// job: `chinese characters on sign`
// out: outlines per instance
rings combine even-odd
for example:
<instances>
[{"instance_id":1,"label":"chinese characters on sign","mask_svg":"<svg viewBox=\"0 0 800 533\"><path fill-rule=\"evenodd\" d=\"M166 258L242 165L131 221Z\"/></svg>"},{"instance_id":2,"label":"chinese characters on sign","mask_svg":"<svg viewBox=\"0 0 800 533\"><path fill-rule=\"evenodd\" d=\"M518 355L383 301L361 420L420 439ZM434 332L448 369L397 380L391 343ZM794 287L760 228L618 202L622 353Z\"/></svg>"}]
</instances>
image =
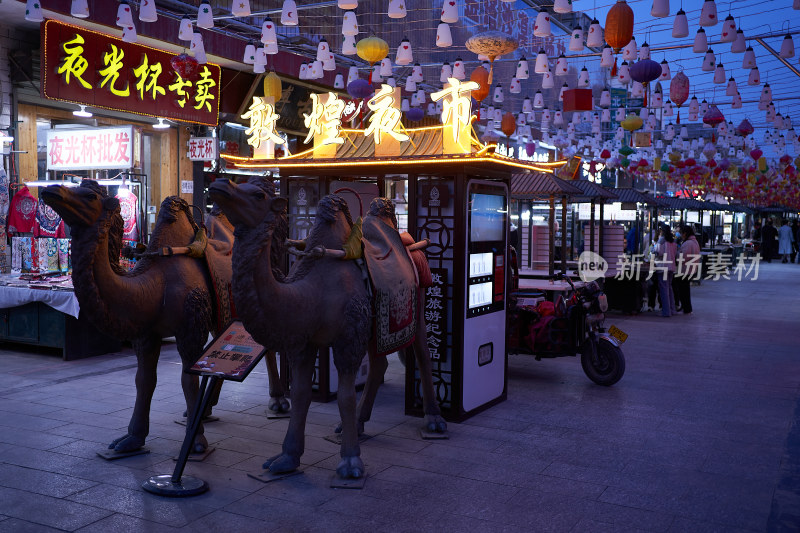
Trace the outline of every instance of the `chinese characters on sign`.
<instances>
[{"instance_id":1,"label":"chinese characters on sign","mask_svg":"<svg viewBox=\"0 0 800 533\"><path fill-rule=\"evenodd\" d=\"M280 117L275 111L274 105L259 97L254 97L253 102L246 113L241 118L250 120L250 127L244 131L248 137L248 144L251 145L256 153L264 142L278 144L284 144L284 139L279 136L276 131L276 124Z\"/></svg>"},{"instance_id":2,"label":"chinese characters on sign","mask_svg":"<svg viewBox=\"0 0 800 533\"><path fill-rule=\"evenodd\" d=\"M188 144L188 156L191 161L211 161L217 158L218 145L216 137L190 137Z\"/></svg>"},{"instance_id":3,"label":"chinese characters on sign","mask_svg":"<svg viewBox=\"0 0 800 533\"><path fill-rule=\"evenodd\" d=\"M318 143L323 145L336 144L343 144L344 140L340 135L341 119L345 104L335 93L330 92L326 95L311 94L312 109L310 114L303 114L305 126L309 129L305 142L308 143L313 137L316 148Z\"/></svg>"},{"instance_id":4,"label":"chinese characters on sign","mask_svg":"<svg viewBox=\"0 0 800 533\"><path fill-rule=\"evenodd\" d=\"M380 91L373 96L367 103L368 107L373 113L369 119L369 124L364 133L365 136L373 135L375 144L380 146L383 134L385 134L400 142L409 141L409 136L399 131L402 126L401 121L402 113L395 98L395 88L383 83Z\"/></svg>"},{"instance_id":5,"label":"chinese characters on sign","mask_svg":"<svg viewBox=\"0 0 800 533\"><path fill-rule=\"evenodd\" d=\"M442 90L431 94L431 99L436 102L443 100L442 122L445 126L443 137L445 153L469 153L471 149L470 129L471 125L471 91L480 87L477 82L471 82L462 83L454 78L449 78L447 86ZM446 134L449 128L450 134Z\"/></svg>"},{"instance_id":6,"label":"chinese characters on sign","mask_svg":"<svg viewBox=\"0 0 800 533\"><path fill-rule=\"evenodd\" d=\"M252 369L258 362L266 351L264 347L253 340L250 334L246 332L241 322L237 320L231 323L206 349L198 361L190 368L189 372L202 375L211 375L236 381L243 381Z\"/></svg>"},{"instance_id":7,"label":"chinese characters on sign","mask_svg":"<svg viewBox=\"0 0 800 533\"><path fill-rule=\"evenodd\" d=\"M210 125L217 125L220 94L220 67L212 64L200 65L198 72L189 79L183 79L172 67L173 54L138 44L125 42L114 37L48 19L42 26L43 39L42 58L44 64L42 68L43 76L42 91L45 97L92 106Z\"/></svg>"},{"instance_id":8,"label":"chinese characters on sign","mask_svg":"<svg viewBox=\"0 0 800 533\"><path fill-rule=\"evenodd\" d=\"M112 169L127 169L133 167L133 150L134 138L132 126L95 129L66 130L58 129L47 131L47 170Z\"/></svg>"},{"instance_id":9,"label":"chinese characters on sign","mask_svg":"<svg viewBox=\"0 0 800 533\"><path fill-rule=\"evenodd\" d=\"M433 285L426 289L425 318L427 329L427 342L432 360L444 362L447 356L446 346L447 342L447 321L448 315L446 291L448 270L443 268L431 268L431 273Z\"/></svg>"}]
</instances>

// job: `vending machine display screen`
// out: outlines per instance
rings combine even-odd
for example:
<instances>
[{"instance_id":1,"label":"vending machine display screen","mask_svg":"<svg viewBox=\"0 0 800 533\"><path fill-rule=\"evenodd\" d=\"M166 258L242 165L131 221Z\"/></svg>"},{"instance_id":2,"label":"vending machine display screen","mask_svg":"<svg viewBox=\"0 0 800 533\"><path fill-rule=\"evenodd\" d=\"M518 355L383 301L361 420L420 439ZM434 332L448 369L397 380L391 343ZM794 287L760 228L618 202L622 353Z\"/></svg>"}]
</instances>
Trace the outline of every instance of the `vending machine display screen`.
<instances>
[{"instance_id":1,"label":"vending machine display screen","mask_svg":"<svg viewBox=\"0 0 800 533\"><path fill-rule=\"evenodd\" d=\"M469 254L470 278L492 275L494 266L493 264L494 255L490 252L485 253L477 253Z\"/></svg>"},{"instance_id":2,"label":"vending machine display screen","mask_svg":"<svg viewBox=\"0 0 800 533\"><path fill-rule=\"evenodd\" d=\"M505 233L505 199L503 196L491 194L474 193L470 195L471 208L470 206L470 240L474 242L503 241Z\"/></svg>"},{"instance_id":3,"label":"vending machine display screen","mask_svg":"<svg viewBox=\"0 0 800 533\"><path fill-rule=\"evenodd\" d=\"M493 286L492 282L486 282L484 283L469 285L469 301L468 305L469 309L473 309L488 305L492 303L493 293Z\"/></svg>"},{"instance_id":4,"label":"vending machine display screen","mask_svg":"<svg viewBox=\"0 0 800 533\"><path fill-rule=\"evenodd\" d=\"M505 280L505 262L507 222L507 200L505 189L493 184L472 182L468 195L468 223L467 258L468 274L467 283L468 287L467 294L468 299L467 318L475 317L500 311L504 308Z\"/></svg>"}]
</instances>

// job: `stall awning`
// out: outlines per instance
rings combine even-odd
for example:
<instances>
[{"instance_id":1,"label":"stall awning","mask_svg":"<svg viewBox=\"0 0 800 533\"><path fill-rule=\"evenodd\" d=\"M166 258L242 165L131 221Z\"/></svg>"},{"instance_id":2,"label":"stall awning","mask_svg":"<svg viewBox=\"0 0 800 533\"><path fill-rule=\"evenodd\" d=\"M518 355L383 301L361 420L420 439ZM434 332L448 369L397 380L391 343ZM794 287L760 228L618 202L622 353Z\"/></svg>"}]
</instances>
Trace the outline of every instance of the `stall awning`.
<instances>
[{"instance_id":1,"label":"stall awning","mask_svg":"<svg viewBox=\"0 0 800 533\"><path fill-rule=\"evenodd\" d=\"M659 201L668 209L677 210L702 210L706 209L703 202L690 198L676 197L655 197Z\"/></svg>"},{"instance_id":2,"label":"stall awning","mask_svg":"<svg viewBox=\"0 0 800 533\"><path fill-rule=\"evenodd\" d=\"M551 195L556 197L569 196L567 197L578 196L584 194L582 190L572 185L573 181L565 181L551 174L543 172L530 172L513 174L511 184L511 198L520 199L547 200Z\"/></svg>"},{"instance_id":3,"label":"stall awning","mask_svg":"<svg viewBox=\"0 0 800 533\"><path fill-rule=\"evenodd\" d=\"M585 203L593 201L616 201L618 196L610 190L595 183L585 180L574 180L569 182L569 184L582 190L582 195L575 197L571 197L571 201L575 203Z\"/></svg>"},{"instance_id":4,"label":"stall awning","mask_svg":"<svg viewBox=\"0 0 800 533\"><path fill-rule=\"evenodd\" d=\"M609 190L614 193L619 199L613 200L623 203L641 203L649 206L664 207L668 207L658 199L648 194L645 194L632 188L613 188Z\"/></svg>"}]
</instances>

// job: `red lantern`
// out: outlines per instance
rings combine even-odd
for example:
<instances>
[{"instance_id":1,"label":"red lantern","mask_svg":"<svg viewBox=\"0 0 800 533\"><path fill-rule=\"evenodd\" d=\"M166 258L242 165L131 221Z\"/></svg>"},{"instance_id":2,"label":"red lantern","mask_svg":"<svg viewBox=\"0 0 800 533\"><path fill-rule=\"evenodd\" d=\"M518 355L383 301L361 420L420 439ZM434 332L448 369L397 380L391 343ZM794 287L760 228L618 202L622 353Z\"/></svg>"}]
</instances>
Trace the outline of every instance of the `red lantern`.
<instances>
[{"instance_id":1,"label":"red lantern","mask_svg":"<svg viewBox=\"0 0 800 533\"><path fill-rule=\"evenodd\" d=\"M725 120L723 115L716 105L712 104L707 111L703 117L703 122L712 126L712 127L716 127L717 125Z\"/></svg>"},{"instance_id":2,"label":"red lantern","mask_svg":"<svg viewBox=\"0 0 800 533\"><path fill-rule=\"evenodd\" d=\"M693 158L688 158L685 162L686 166L690 167L694 167L696 164L696 160Z\"/></svg>"},{"instance_id":3,"label":"red lantern","mask_svg":"<svg viewBox=\"0 0 800 533\"><path fill-rule=\"evenodd\" d=\"M608 13L605 28L605 38L607 43L613 48L615 52L618 52L630 42L633 36L634 18L634 14L632 10L624 0L618 0Z\"/></svg>"},{"instance_id":4,"label":"red lantern","mask_svg":"<svg viewBox=\"0 0 800 533\"><path fill-rule=\"evenodd\" d=\"M745 137L750 134L753 133L754 129L752 125L746 117L737 127L737 131L741 136Z\"/></svg>"},{"instance_id":5,"label":"red lantern","mask_svg":"<svg viewBox=\"0 0 800 533\"><path fill-rule=\"evenodd\" d=\"M170 62L173 68L184 80L192 78L197 73L199 66L198 61L193 57L185 53L182 53L172 58Z\"/></svg>"},{"instance_id":6,"label":"red lantern","mask_svg":"<svg viewBox=\"0 0 800 533\"><path fill-rule=\"evenodd\" d=\"M490 89L490 83L488 82L489 74L484 67L478 67L470 74L470 80L479 84L479 88L472 91L471 95L476 101L480 102L488 96Z\"/></svg>"},{"instance_id":7,"label":"red lantern","mask_svg":"<svg viewBox=\"0 0 800 533\"><path fill-rule=\"evenodd\" d=\"M501 122L501 130L506 136L510 137L516 130L516 120L513 114L507 111L503 116Z\"/></svg>"},{"instance_id":8,"label":"red lantern","mask_svg":"<svg viewBox=\"0 0 800 533\"><path fill-rule=\"evenodd\" d=\"M607 149L603 149L600 155L600 158L604 160L605 160L611 157L611 154L609 150Z\"/></svg>"},{"instance_id":9,"label":"red lantern","mask_svg":"<svg viewBox=\"0 0 800 533\"><path fill-rule=\"evenodd\" d=\"M755 149L750 152L750 154L754 161L757 161L763 154L763 152L759 149Z\"/></svg>"},{"instance_id":10,"label":"red lantern","mask_svg":"<svg viewBox=\"0 0 800 533\"><path fill-rule=\"evenodd\" d=\"M670 100L679 107L688 99L690 83L688 78L681 70L672 78L670 85Z\"/></svg>"}]
</instances>

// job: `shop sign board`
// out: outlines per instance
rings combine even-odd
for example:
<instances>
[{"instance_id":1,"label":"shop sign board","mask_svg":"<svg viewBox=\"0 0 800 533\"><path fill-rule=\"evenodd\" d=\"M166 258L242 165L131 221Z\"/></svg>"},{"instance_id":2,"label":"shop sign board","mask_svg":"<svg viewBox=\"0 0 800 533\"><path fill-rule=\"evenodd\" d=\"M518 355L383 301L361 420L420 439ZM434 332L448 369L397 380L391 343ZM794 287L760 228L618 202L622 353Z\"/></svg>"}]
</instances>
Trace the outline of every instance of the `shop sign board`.
<instances>
[{"instance_id":1,"label":"shop sign board","mask_svg":"<svg viewBox=\"0 0 800 533\"><path fill-rule=\"evenodd\" d=\"M116 37L53 20L47 20L42 26L42 93L44 97L94 107L214 126L218 124L221 70L218 65L208 63L198 66L197 71L184 80L170 63L175 54L140 44L125 42Z\"/></svg>"},{"instance_id":2,"label":"shop sign board","mask_svg":"<svg viewBox=\"0 0 800 533\"><path fill-rule=\"evenodd\" d=\"M425 316L427 331L427 342L432 360L445 362L447 355L446 347L447 343L446 333L448 329L448 302L446 291L448 272L447 268L431 268L432 286L426 289L426 299Z\"/></svg>"},{"instance_id":3,"label":"shop sign board","mask_svg":"<svg viewBox=\"0 0 800 533\"><path fill-rule=\"evenodd\" d=\"M218 143L216 137L195 137L191 136L188 142L188 151L187 155L190 160L195 161L212 161L217 159L218 153Z\"/></svg>"},{"instance_id":4,"label":"shop sign board","mask_svg":"<svg viewBox=\"0 0 800 533\"><path fill-rule=\"evenodd\" d=\"M134 167L134 155L133 151L134 139L133 126L118 126L120 127L73 129L52 129L47 131L47 170L121 169L128 169Z\"/></svg>"},{"instance_id":5,"label":"shop sign board","mask_svg":"<svg viewBox=\"0 0 800 533\"><path fill-rule=\"evenodd\" d=\"M246 331L240 320L235 320L227 326L225 330L208 345L199 359L187 372L193 374L206 375L239 382L243 381L267 351L265 348L254 340L250 334Z\"/></svg>"}]
</instances>

